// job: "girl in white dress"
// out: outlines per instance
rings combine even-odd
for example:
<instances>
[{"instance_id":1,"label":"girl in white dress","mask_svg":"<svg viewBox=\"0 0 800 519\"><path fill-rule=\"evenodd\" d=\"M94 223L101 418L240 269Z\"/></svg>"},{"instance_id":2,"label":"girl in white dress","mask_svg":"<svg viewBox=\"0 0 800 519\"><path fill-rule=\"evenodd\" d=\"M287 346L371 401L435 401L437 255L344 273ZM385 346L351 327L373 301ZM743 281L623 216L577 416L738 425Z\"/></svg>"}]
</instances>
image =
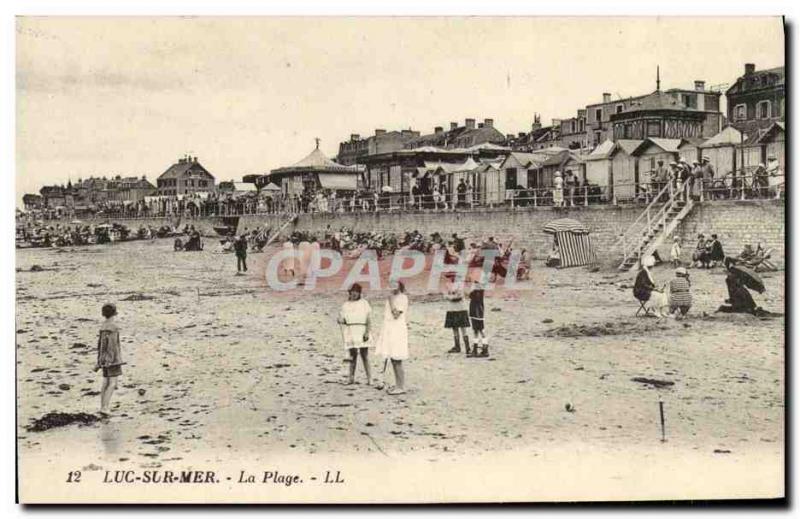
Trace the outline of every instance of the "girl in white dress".
<instances>
[{"instance_id":1,"label":"girl in white dress","mask_svg":"<svg viewBox=\"0 0 800 519\"><path fill-rule=\"evenodd\" d=\"M337 322L342 326L342 331L344 347L349 353L349 375L346 385L353 384L358 356L361 356L367 379L367 384L371 384L372 380L368 354L370 343L370 320L371 308L368 302L361 298L362 287L356 282L348 291L348 300L343 303Z\"/></svg>"},{"instance_id":2,"label":"girl in white dress","mask_svg":"<svg viewBox=\"0 0 800 519\"><path fill-rule=\"evenodd\" d=\"M396 385L388 390L389 395L405 394L405 379L402 361L408 359L408 340L407 313L409 304L404 285L400 280L391 280L390 285L392 292L387 300L385 307L383 326L376 350L377 354L391 360L395 378Z\"/></svg>"}]
</instances>

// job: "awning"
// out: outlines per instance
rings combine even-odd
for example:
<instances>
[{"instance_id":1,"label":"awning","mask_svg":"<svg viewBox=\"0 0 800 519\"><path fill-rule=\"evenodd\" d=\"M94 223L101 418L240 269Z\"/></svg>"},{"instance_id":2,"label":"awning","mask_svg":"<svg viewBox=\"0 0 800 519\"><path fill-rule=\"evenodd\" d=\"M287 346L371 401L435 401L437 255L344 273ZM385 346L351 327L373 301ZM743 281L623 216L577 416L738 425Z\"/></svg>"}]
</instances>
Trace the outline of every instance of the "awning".
<instances>
[{"instance_id":1,"label":"awning","mask_svg":"<svg viewBox=\"0 0 800 519\"><path fill-rule=\"evenodd\" d=\"M319 178L322 188L338 190L357 190L357 175L351 174L330 174L320 174Z\"/></svg>"}]
</instances>

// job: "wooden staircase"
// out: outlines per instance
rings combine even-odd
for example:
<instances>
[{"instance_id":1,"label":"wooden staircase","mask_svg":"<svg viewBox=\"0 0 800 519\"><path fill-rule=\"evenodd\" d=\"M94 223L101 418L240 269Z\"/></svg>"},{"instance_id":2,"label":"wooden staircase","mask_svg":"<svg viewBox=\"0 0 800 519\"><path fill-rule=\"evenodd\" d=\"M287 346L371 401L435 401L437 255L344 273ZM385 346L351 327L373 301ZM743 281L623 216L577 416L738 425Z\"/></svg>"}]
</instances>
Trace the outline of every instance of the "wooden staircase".
<instances>
[{"instance_id":1,"label":"wooden staircase","mask_svg":"<svg viewBox=\"0 0 800 519\"><path fill-rule=\"evenodd\" d=\"M621 250L623 259L618 268L622 271L627 271L637 264L640 258L653 254L674 232L694 207L694 202L689 195L689 184L687 180L679 189L674 189L669 185L665 186L661 191L619 239L615 244L615 248Z\"/></svg>"}]
</instances>

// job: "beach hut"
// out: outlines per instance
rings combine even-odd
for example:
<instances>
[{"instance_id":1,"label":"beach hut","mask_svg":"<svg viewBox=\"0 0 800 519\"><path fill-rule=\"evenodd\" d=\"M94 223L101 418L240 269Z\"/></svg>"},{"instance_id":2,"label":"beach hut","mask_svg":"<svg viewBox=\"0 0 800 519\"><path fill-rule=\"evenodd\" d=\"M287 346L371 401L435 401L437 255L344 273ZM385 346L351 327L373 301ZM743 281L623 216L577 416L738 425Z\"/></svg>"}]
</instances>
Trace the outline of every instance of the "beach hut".
<instances>
[{"instance_id":1,"label":"beach hut","mask_svg":"<svg viewBox=\"0 0 800 519\"><path fill-rule=\"evenodd\" d=\"M759 144L764 146L764 151L761 162L765 162L771 156L775 156L779 163L781 170L786 171L785 154L785 124L782 122L775 122L762 134L758 140Z\"/></svg>"},{"instance_id":2,"label":"beach hut","mask_svg":"<svg viewBox=\"0 0 800 519\"><path fill-rule=\"evenodd\" d=\"M612 194L618 200L633 200L636 196L636 187L638 175L638 152L645 142L641 140L619 139L610 155L611 160Z\"/></svg>"},{"instance_id":3,"label":"beach hut","mask_svg":"<svg viewBox=\"0 0 800 519\"><path fill-rule=\"evenodd\" d=\"M549 221L542 229L544 233L553 235L555 240L558 245L561 259L560 268L589 265L596 261L596 255L592 246L589 228L577 220L566 218Z\"/></svg>"},{"instance_id":4,"label":"beach hut","mask_svg":"<svg viewBox=\"0 0 800 519\"><path fill-rule=\"evenodd\" d=\"M584 158L586 174L586 183L590 185L600 186L601 190L601 197L604 201L610 199L611 193L608 188L611 184L611 160L610 156L616 145L610 140L606 140L598 146Z\"/></svg>"},{"instance_id":5,"label":"beach hut","mask_svg":"<svg viewBox=\"0 0 800 519\"><path fill-rule=\"evenodd\" d=\"M716 178L721 178L731 173L736 170L736 147L741 145L743 141L741 132L731 126L728 126L714 136L702 143L700 147L702 156L708 157L710 164L714 167Z\"/></svg>"}]
</instances>

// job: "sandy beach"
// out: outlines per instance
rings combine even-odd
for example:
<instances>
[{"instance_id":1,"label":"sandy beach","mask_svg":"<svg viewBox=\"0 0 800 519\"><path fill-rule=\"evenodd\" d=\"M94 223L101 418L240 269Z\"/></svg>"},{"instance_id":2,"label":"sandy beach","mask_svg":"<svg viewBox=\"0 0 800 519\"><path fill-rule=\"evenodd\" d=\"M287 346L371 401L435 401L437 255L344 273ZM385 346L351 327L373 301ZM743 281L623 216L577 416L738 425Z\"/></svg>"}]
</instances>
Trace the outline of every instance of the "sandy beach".
<instances>
[{"instance_id":1,"label":"sandy beach","mask_svg":"<svg viewBox=\"0 0 800 519\"><path fill-rule=\"evenodd\" d=\"M182 469L218 464L256 464L296 458L296 464L337 458L374 466L406 460L422 468L453 467L465 459L537 467L535 480L563 471L576 478L632 489L648 480L643 472L660 466L659 476L677 486L689 484L681 475L725 474L731 486L697 487L699 497L717 497L750 489L759 497L783 494L784 416L784 319L712 314L726 297L723 269L691 271L694 303L689 319L681 321L638 318L631 288L635 274L577 268L557 270L535 263L531 280L517 288L487 293L486 309L491 358L475 359L444 353L452 344L452 333L442 327L445 303L419 283L410 283L410 358L406 365L409 393L394 397L365 384L360 365L355 386L342 385L346 368L336 316L345 296L333 280L312 291L275 292L264 284L264 267L278 246L248 257L249 274L237 277L235 256L218 252L212 239L203 252L173 252L171 239L100 246L16 251L18 447L23 484L35 484L50 472L62 482L67 470ZM52 411L96 413L101 375L92 371L102 303L117 303L125 362L111 417L86 426L72 425L35 433L25 430L31 421ZM784 312L784 272L765 274L766 294L753 296L767 310ZM387 291L365 292L379 330ZM630 494L643 499L678 497L661 485ZM565 489L539 495L534 489L502 498L571 498ZM448 490L420 488L418 495L432 499L459 497ZM658 400L664 401L667 442L661 442ZM672 269L657 267L654 274L659 285L671 279ZM492 483L479 479L461 483L464 492L476 485L491 488ZM304 494L268 496L264 500L290 501ZM372 365L378 377L383 363L373 356ZM633 378L666 382L663 388ZM403 500L386 489L384 499Z\"/></svg>"}]
</instances>

